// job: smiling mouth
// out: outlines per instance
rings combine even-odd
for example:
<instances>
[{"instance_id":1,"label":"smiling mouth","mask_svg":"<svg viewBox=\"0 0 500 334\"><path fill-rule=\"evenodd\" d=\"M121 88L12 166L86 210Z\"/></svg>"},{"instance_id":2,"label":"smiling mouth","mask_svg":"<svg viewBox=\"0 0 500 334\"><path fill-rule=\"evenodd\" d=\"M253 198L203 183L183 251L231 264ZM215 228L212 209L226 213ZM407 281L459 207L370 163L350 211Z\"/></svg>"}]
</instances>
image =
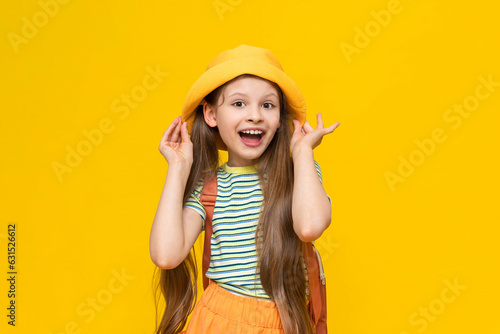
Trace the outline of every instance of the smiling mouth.
<instances>
[{"instance_id":1,"label":"smiling mouth","mask_svg":"<svg viewBox=\"0 0 500 334\"><path fill-rule=\"evenodd\" d=\"M264 132L257 133L253 131L242 131L238 133L243 143L248 146L253 147L260 145Z\"/></svg>"},{"instance_id":2,"label":"smiling mouth","mask_svg":"<svg viewBox=\"0 0 500 334\"><path fill-rule=\"evenodd\" d=\"M250 140L260 140L262 137L263 133L248 133L241 131L243 132L239 132L240 137L249 139Z\"/></svg>"}]
</instances>

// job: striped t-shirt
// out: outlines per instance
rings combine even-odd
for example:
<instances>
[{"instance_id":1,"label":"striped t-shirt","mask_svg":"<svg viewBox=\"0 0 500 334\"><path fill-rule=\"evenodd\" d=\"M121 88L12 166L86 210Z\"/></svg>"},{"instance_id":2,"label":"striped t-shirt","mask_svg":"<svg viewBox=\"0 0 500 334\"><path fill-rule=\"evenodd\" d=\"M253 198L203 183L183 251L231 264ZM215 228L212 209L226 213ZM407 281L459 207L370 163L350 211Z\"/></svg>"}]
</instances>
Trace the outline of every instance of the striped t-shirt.
<instances>
[{"instance_id":1,"label":"striped t-shirt","mask_svg":"<svg viewBox=\"0 0 500 334\"><path fill-rule=\"evenodd\" d=\"M257 166L231 167L226 163L218 168L217 181L218 187L212 222L213 231L211 239L211 256L210 263L206 276L223 288L237 295L262 299L272 301L260 283L260 276L257 272L257 255L255 241L255 234L263 200L263 196L257 171ZM203 220L202 230L204 230L206 212L200 201L202 185L201 179L184 205L200 213ZM301 257L306 276L306 300L308 300L309 292L307 269L303 257ZM322 184L322 174L319 166L315 160L316 169Z\"/></svg>"}]
</instances>

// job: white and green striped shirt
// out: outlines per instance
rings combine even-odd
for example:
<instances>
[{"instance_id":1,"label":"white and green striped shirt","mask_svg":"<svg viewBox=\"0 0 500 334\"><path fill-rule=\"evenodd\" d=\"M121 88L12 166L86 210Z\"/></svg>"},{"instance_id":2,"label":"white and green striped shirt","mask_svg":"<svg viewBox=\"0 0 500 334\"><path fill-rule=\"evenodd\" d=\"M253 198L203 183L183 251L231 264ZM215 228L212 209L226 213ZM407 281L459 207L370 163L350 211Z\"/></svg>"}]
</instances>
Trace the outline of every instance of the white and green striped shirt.
<instances>
[{"instance_id":1,"label":"white and green striped shirt","mask_svg":"<svg viewBox=\"0 0 500 334\"><path fill-rule=\"evenodd\" d=\"M218 187L212 222L213 232L211 239L211 255L210 264L206 276L223 288L238 295L247 297L249 296L272 301L261 285L259 273L255 277L257 266L257 257L255 241L255 234L259 216L262 205L263 197L257 172L257 165L241 167L230 167L226 163L219 167L217 178ZM185 204L199 213L203 220L203 231L205 226L205 210L200 201L202 185L201 179ZM322 184L322 175L319 165L315 162L317 172ZM308 278L304 258L302 262L306 273L306 282ZM306 301L308 299L309 287L306 283Z\"/></svg>"}]
</instances>

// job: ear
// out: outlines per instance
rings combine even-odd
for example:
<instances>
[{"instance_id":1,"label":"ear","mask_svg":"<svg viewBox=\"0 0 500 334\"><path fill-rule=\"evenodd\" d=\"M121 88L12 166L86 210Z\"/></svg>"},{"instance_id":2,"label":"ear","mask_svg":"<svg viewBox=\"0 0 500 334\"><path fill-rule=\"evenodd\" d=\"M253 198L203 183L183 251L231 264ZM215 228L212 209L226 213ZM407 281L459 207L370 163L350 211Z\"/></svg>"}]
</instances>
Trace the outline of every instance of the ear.
<instances>
[{"instance_id":1,"label":"ear","mask_svg":"<svg viewBox=\"0 0 500 334\"><path fill-rule=\"evenodd\" d=\"M211 127L213 127L217 126L215 111L214 107L209 104L205 101L203 107L204 119L207 124Z\"/></svg>"}]
</instances>

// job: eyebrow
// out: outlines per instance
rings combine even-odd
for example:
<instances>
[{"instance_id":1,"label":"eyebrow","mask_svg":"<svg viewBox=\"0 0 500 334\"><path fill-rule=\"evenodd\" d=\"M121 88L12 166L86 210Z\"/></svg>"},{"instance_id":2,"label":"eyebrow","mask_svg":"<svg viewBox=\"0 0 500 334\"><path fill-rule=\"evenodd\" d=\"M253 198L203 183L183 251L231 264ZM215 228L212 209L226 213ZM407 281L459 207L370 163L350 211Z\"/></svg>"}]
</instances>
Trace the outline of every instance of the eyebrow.
<instances>
[{"instance_id":1,"label":"eyebrow","mask_svg":"<svg viewBox=\"0 0 500 334\"><path fill-rule=\"evenodd\" d=\"M228 98L234 95L238 95L247 96L247 97L249 96L243 93L237 92L234 93L228 96ZM267 97L268 96L273 95L277 98L279 97L274 93L272 92L270 93L269 93L263 96L263 97Z\"/></svg>"}]
</instances>

